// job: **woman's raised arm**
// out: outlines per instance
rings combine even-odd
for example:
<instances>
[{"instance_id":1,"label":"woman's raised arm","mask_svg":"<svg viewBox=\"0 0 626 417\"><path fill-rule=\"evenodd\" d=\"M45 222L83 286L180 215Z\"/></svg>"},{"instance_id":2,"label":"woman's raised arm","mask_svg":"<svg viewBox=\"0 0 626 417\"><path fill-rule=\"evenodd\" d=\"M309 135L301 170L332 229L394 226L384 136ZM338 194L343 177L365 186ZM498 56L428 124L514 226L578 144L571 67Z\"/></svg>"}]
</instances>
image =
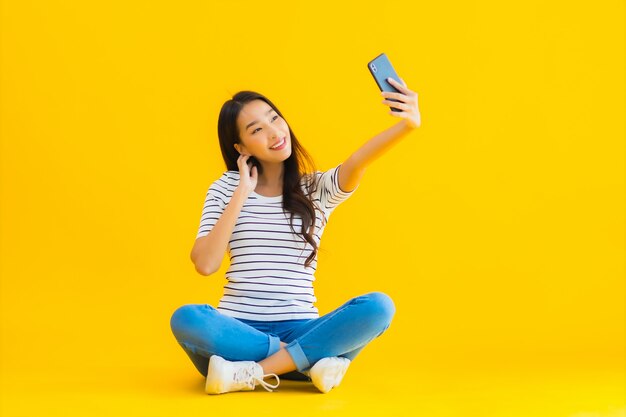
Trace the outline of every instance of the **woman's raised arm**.
<instances>
[{"instance_id":1,"label":"woman's raised arm","mask_svg":"<svg viewBox=\"0 0 626 417\"><path fill-rule=\"evenodd\" d=\"M421 126L421 117L418 105L418 95L407 87L401 78L402 84L390 77L388 81L398 89L401 93L381 92L381 96L385 97L383 104L400 109L401 111L388 110L390 115L404 119L370 139L353 153L341 165L338 175L339 187L346 192L356 189L368 165L381 156L397 143L402 138L415 129ZM388 98L399 100L400 102L389 101Z\"/></svg>"}]
</instances>

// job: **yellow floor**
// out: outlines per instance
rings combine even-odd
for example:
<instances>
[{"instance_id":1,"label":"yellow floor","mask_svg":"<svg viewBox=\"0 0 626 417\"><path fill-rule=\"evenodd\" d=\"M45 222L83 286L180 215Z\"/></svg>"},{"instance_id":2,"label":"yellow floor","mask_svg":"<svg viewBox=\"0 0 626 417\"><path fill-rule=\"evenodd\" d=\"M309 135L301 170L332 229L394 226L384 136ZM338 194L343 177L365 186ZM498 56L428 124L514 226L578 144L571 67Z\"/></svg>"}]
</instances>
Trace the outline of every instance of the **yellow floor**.
<instances>
[{"instance_id":1,"label":"yellow floor","mask_svg":"<svg viewBox=\"0 0 626 417\"><path fill-rule=\"evenodd\" d=\"M241 392L210 396L203 393L203 379L191 366L181 369L169 367L135 368L130 367L106 368L88 372L69 370L40 373L8 371L2 374L1 414L3 416L199 416L236 415L318 415L323 412L327 415L436 416L561 417L622 417L626 415L626 387L623 371L576 370L542 371L525 370L480 372L474 371L426 370L403 373L401 368L388 369L382 364L358 364L354 362L340 386L327 394L318 393L309 382L283 381L276 392L266 392L259 386L255 392Z\"/></svg>"}]
</instances>

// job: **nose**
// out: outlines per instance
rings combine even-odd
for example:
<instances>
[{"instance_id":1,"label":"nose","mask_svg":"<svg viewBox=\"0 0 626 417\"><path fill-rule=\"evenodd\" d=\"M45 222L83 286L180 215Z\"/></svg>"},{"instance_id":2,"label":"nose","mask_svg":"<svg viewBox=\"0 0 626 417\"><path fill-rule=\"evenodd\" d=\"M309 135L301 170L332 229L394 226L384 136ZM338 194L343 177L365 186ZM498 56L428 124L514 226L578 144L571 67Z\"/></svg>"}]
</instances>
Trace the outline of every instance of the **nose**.
<instances>
[{"instance_id":1,"label":"nose","mask_svg":"<svg viewBox=\"0 0 626 417\"><path fill-rule=\"evenodd\" d=\"M272 126L272 131L271 136L272 138L276 138L280 137L281 132L279 128L274 126Z\"/></svg>"}]
</instances>

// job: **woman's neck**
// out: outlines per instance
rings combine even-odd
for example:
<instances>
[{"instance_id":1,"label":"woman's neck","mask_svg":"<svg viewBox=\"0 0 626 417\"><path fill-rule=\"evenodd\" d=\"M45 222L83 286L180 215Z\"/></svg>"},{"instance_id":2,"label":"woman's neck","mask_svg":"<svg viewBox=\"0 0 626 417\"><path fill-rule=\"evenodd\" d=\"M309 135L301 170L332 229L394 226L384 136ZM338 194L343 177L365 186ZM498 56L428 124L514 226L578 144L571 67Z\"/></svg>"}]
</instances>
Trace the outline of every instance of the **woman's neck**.
<instances>
[{"instance_id":1,"label":"woman's neck","mask_svg":"<svg viewBox=\"0 0 626 417\"><path fill-rule=\"evenodd\" d=\"M284 163L265 163L261 162L263 169L263 174L259 176L258 180L257 185L267 189L282 189L283 182L284 168Z\"/></svg>"}]
</instances>

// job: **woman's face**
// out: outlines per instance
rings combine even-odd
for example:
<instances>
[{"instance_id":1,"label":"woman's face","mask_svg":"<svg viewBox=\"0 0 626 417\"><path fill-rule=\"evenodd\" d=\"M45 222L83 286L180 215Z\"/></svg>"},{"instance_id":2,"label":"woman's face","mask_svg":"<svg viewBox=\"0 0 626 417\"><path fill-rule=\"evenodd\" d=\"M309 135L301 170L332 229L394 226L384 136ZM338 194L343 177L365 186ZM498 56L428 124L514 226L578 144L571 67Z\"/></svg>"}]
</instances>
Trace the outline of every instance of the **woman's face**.
<instances>
[{"instance_id":1,"label":"woman's face","mask_svg":"<svg viewBox=\"0 0 626 417\"><path fill-rule=\"evenodd\" d=\"M258 161L275 162L281 162L287 159L291 153L291 142L287 122L268 104L265 101L257 99L245 104L238 116L237 123L239 128L241 143L234 146L240 154L245 154L254 156ZM285 144L279 145L279 149L271 149L272 146L278 144L284 140Z\"/></svg>"}]
</instances>

